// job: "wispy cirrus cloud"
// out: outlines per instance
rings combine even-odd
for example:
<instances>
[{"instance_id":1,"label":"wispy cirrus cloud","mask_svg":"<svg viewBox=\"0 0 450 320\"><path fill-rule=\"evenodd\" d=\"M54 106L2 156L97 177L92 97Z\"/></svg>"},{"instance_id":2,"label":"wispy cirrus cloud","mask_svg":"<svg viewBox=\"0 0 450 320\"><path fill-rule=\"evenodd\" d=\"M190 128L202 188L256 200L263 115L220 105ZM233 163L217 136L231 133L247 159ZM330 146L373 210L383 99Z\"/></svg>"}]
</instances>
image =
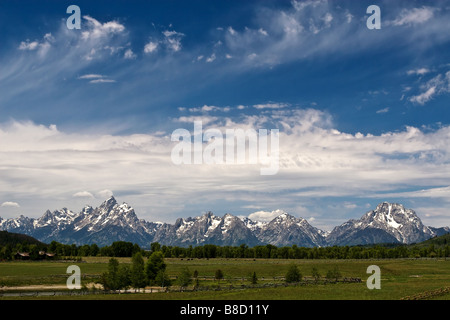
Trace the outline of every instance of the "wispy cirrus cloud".
<instances>
[{"instance_id":1,"label":"wispy cirrus cloud","mask_svg":"<svg viewBox=\"0 0 450 320\"><path fill-rule=\"evenodd\" d=\"M208 105L204 105L201 107L197 107L189 108L187 109L191 112L203 112L203 113L219 111L224 112L228 112L232 109L229 107L221 107Z\"/></svg>"},{"instance_id":2,"label":"wispy cirrus cloud","mask_svg":"<svg viewBox=\"0 0 450 320\"><path fill-rule=\"evenodd\" d=\"M430 72L431 72L431 70L427 68L420 68L416 69L408 70L407 73L409 75L419 75L421 76L426 74Z\"/></svg>"},{"instance_id":3,"label":"wispy cirrus cloud","mask_svg":"<svg viewBox=\"0 0 450 320\"><path fill-rule=\"evenodd\" d=\"M385 22L389 25L399 26L408 25L422 24L428 21L433 18L434 12L438 9L431 7L427 6L423 6L419 8L402 9L398 17L391 21Z\"/></svg>"},{"instance_id":4,"label":"wispy cirrus cloud","mask_svg":"<svg viewBox=\"0 0 450 320\"><path fill-rule=\"evenodd\" d=\"M389 107L385 107L387 108L380 109L376 111L377 114L381 114L388 113L389 111Z\"/></svg>"},{"instance_id":5,"label":"wispy cirrus cloud","mask_svg":"<svg viewBox=\"0 0 450 320\"><path fill-rule=\"evenodd\" d=\"M257 104L252 106L256 109L262 110L265 109L280 109L285 108L289 106L289 104L281 103L268 103L264 104Z\"/></svg>"},{"instance_id":6,"label":"wispy cirrus cloud","mask_svg":"<svg viewBox=\"0 0 450 320\"><path fill-rule=\"evenodd\" d=\"M104 75L96 74L87 74L83 75L77 78L80 79L96 79L104 77L102 76Z\"/></svg>"},{"instance_id":7,"label":"wispy cirrus cloud","mask_svg":"<svg viewBox=\"0 0 450 320\"><path fill-rule=\"evenodd\" d=\"M46 54L50 49L52 45L52 44L55 40L51 33L46 33L41 41L37 40L31 41L28 38L26 41L22 41L19 46L18 49L24 51L37 51L39 56L42 57L46 55Z\"/></svg>"},{"instance_id":8,"label":"wispy cirrus cloud","mask_svg":"<svg viewBox=\"0 0 450 320\"><path fill-rule=\"evenodd\" d=\"M429 80L425 83L420 86L421 93L413 96L409 98L409 101L422 105L426 104L428 102L436 96L450 93L450 71L445 72L447 73L439 74Z\"/></svg>"},{"instance_id":9,"label":"wispy cirrus cloud","mask_svg":"<svg viewBox=\"0 0 450 320\"><path fill-rule=\"evenodd\" d=\"M112 79L108 79L107 76L99 74L88 74L78 77L78 79L85 79L90 81L88 82L94 84L99 83L115 83L116 81Z\"/></svg>"},{"instance_id":10,"label":"wispy cirrus cloud","mask_svg":"<svg viewBox=\"0 0 450 320\"><path fill-rule=\"evenodd\" d=\"M101 83L115 83L116 81L112 79L105 79L101 78L103 79L95 79L88 82L90 83L94 83L92 84Z\"/></svg>"}]
</instances>

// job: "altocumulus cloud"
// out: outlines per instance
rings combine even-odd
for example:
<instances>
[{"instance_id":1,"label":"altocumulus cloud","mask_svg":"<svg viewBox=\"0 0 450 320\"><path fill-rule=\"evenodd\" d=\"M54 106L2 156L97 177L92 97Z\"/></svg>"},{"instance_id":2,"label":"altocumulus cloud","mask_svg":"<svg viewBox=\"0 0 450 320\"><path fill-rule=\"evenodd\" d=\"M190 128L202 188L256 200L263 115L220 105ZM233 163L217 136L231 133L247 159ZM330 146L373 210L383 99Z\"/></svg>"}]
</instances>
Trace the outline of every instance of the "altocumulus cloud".
<instances>
[{"instance_id":1,"label":"altocumulus cloud","mask_svg":"<svg viewBox=\"0 0 450 320\"><path fill-rule=\"evenodd\" d=\"M17 202L13 202L7 201L8 202L3 202L0 206L3 207L12 207L19 208L20 206Z\"/></svg>"},{"instance_id":2,"label":"altocumulus cloud","mask_svg":"<svg viewBox=\"0 0 450 320\"><path fill-rule=\"evenodd\" d=\"M231 127L245 129L280 128L280 170L275 176L260 177L260 165L245 164L239 165L174 165L171 160L171 153L174 143L166 133L124 135L65 133L54 126L43 126L28 122L14 122L0 126L0 173L2 177L0 192L9 193L11 184L21 181L16 190L18 196L38 199L49 196L69 199L94 198L93 192L79 190L104 190L95 197L110 195L112 190L120 194L126 194L126 200L146 212L144 218L155 217L159 220L169 219L192 206L197 210L206 203L213 207L225 199L231 203L243 207L256 204L262 208L275 208L277 201L283 201L284 207L296 207L302 199L340 196L367 197L374 192L386 192L397 193L404 185L415 186L431 190L448 182L450 178L450 126L444 126L433 131L424 132L417 128L409 127L402 131L390 132L379 135L345 133L335 129L328 113L313 109L270 109L263 115L243 115L238 118L220 117L209 119L203 129L216 128L224 132Z\"/></svg>"}]
</instances>

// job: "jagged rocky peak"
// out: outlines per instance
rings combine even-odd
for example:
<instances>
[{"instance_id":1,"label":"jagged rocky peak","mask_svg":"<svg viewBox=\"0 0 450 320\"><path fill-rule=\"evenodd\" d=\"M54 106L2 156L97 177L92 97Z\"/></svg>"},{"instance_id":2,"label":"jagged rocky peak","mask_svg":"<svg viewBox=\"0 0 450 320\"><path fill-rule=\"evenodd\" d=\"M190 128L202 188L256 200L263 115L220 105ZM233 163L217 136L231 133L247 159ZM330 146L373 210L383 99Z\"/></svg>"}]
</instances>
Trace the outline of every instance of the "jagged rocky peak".
<instances>
[{"instance_id":1,"label":"jagged rocky peak","mask_svg":"<svg viewBox=\"0 0 450 320\"><path fill-rule=\"evenodd\" d=\"M286 223L293 222L298 222L303 220L303 218L298 218L282 210L275 210L275 212L280 213L275 219L280 222L288 222Z\"/></svg>"},{"instance_id":2,"label":"jagged rocky peak","mask_svg":"<svg viewBox=\"0 0 450 320\"><path fill-rule=\"evenodd\" d=\"M55 223L59 224L60 223L68 221L72 221L77 215L77 214L66 208L61 208L63 209L53 211L47 210L41 217L37 219L36 223L39 225L43 225Z\"/></svg>"},{"instance_id":3,"label":"jagged rocky peak","mask_svg":"<svg viewBox=\"0 0 450 320\"><path fill-rule=\"evenodd\" d=\"M418 228L422 225L421 221L413 210L407 209L401 204L396 203L382 202L377 206L375 210L369 212L368 214L371 214L375 220L382 223L386 223L390 227L395 228L399 228L406 224L415 224Z\"/></svg>"},{"instance_id":4,"label":"jagged rocky peak","mask_svg":"<svg viewBox=\"0 0 450 320\"><path fill-rule=\"evenodd\" d=\"M45 220L52 219L53 215L53 214L50 210L46 210L46 212L42 215L40 219L37 220Z\"/></svg>"},{"instance_id":5,"label":"jagged rocky peak","mask_svg":"<svg viewBox=\"0 0 450 320\"><path fill-rule=\"evenodd\" d=\"M117 202L114 196L111 196L110 198L103 202L100 206L100 208L103 208L108 210L108 211L112 209L116 204L117 206Z\"/></svg>"},{"instance_id":6,"label":"jagged rocky peak","mask_svg":"<svg viewBox=\"0 0 450 320\"><path fill-rule=\"evenodd\" d=\"M383 202L379 204L378 204L375 210L374 211L378 212L382 212L388 214L395 212L396 213L407 214L410 210L406 209L403 205L398 203Z\"/></svg>"},{"instance_id":7,"label":"jagged rocky peak","mask_svg":"<svg viewBox=\"0 0 450 320\"><path fill-rule=\"evenodd\" d=\"M87 205L82 209L81 214L85 215L89 215L93 213L94 209L92 206L88 205Z\"/></svg>"},{"instance_id":8,"label":"jagged rocky peak","mask_svg":"<svg viewBox=\"0 0 450 320\"><path fill-rule=\"evenodd\" d=\"M276 219L277 221L281 221L289 219L293 216L284 211L280 209L278 209L273 211L274 215L276 214L275 220Z\"/></svg>"},{"instance_id":9,"label":"jagged rocky peak","mask_svg":"<svg viewBox=\"0 0 450 320\"><path fill-rule=\"evenodd\" d=\"M404 243L409 243L422 241L427 239L433 235L433 231L429 228L423 225L420 219L414 211L406 208L401 204L396 203L382 202L375 209L368 212L358 220L350 220L340 226L334 228L328 237L329 244L358 244L385 243L397 242Z\"/></svg>"}]
</instances>

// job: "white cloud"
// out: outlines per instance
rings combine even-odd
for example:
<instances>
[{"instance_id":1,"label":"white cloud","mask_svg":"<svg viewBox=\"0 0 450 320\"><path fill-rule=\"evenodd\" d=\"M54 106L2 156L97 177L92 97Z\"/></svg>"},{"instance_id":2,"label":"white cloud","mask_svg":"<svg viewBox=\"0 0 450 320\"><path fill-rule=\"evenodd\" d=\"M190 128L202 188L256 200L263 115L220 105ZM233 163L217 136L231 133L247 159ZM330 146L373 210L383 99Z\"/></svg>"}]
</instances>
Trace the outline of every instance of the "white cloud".
<instances>
[{"instance_id":1,"label":"white cloud","mask_svg":"<svg viewBox=\"0 0 450 320\"><path fill-rule=\"evenodd\" d=\"M348 11L345 16L346 16L346 21L347 23L351 23L353 19L354 16L350 13Z\"/></svg>"},{"instance_id":2,"label":"white cloud","mask_svg":"<svg viewBox=\"0 0 450 320\"><path fill-rule=\"evenodd\" d=\"M394 192L390 193L382 193L381 196L388 198L429 198L433 199L440 198L449 201L450 190L450 186L445 187L434 187L420 190L416 191ZM378 196L372 195L372 197L379 197L380 195L379 193Z\"/></svg>"},{"instance_id":3,"label":"white cloud","mask_svg":"<svg viewBox=\"0 0 450 320\"><path fill-rule=\"evenodd\" d=\"M150 42L145 45L144 48L144 52L147 53L151 53L155 52L158 48L158 43L150 41Z\"/></svg>"},{"instance_id":4,"label":"white cloud","mask_svg":"<svg viewBox=\"0 0 450 320\"><path fill-rule=\"evenodd\" d=\"M96 40L110 36L116 34L121 33L125 31L125 26L116 21L112 21L101 23L97 20L87 15L82 17L87 20L88 30L82 31L82 39L87 40Z\"/></svg>"},{"instance_id":5,"label":"white cloud","mask_svg":"<svg viewBox=\"0 0 450 320\"><path fill-rule=\"evenodd\" d=\"M176 52L180 51L182 47L181 40L185 35L182 33L174 31L169 31L167 30L162 32L165 37L164 42L167 48L171 51Z\"/></svg>"},{"instance_id":6,"label":"white cloud","mask_svg":"<svg viewBox=\"0 0 450 320\"><path fill-rule=\"evenodd\" d=\"M389 107L387 107L376 111L377 114L381 114L389 112Z\"/></svg>"},{"instance_id":7,"label":"white cloud","mask_svg":"<svg viewBox=\"0 0 450 320\"><path fill-rule=\"evenodd\" d=\"M249 214L248 218L254 221L269 222L275 218L281 213L277 211L258 211L250 214Z\"/></svg>"},{"instance_id":8,"label":"white cloud","mask_svg":"<svg viewBox=\"0 0 450 320\"><path fill-rule=\"evenodd\" d=\"M106 190L102 190L98 192L97 191L97 195L101 198L99 199L107 199L113 196L114 195L113 191L112 191L108 189L104 189Z\"/></svg>"},{"instance_id":9,"label":"white cloud","mask_svg":"<svg viewBox=\"0 0 450 320\"><path fill-rule=\"evenodd\" d=\"M218 117L206 116L182 116L174 119L175 122L184 123L190 123L192 124L196 121L200 121L204 124L202 125L207 125L215 122L219 119Z\"/></svg>"},{"instance_id":10,"label":"white cloud","mask_svg":"<svg viewBox=\"0 0 450 320\"><path fill-rule=\"evenodd\" d=\"M182 47L180 39L172 38L168 38L166 39L167 47L174 52L176 52L180 51Z\"/></svg>"},{"instance_id":11,"label":"white cloud","mask_svg":"<svg viewBox=\"0 0 450 320\"><path fill-rule=\"evenodd\" d=\"M280 109L285 108L289 105L288 104L280 103L268 103L264 104L257 104L252 106L256 109Z\"/></svg>"},{"instance_id":12,"label":"white cloud","mask_svg":"<svg viewBox=\"0 0 450 320\"><path fill-rule=\"evenodd\" d=\"M115 83L116 81L112 79L107 79L107 77L103 75L99 74L86 74L79 77L78 78L78 79L91 80L88 82L94 84L99 83Z\"/></svg>"},{"instance_id":13,"label":"white cloud","mask_svg":"<svg viewBox=\"0 0 450 320\"><path fill-rule=\"evenodd\" d=\"M328 28L330 26L332 21L333 21L333 16L328 11L323 18L322 18Z\"/></svg>"},{"instance_id":14,"label":"white cloud","mask_svg":"<svg viewBox=\"0 0 450 320\"><path fill-rule=\"evenodd\" d=\"M46 33L43 37L43 41L34 40L36 41L30 41L28 38L26 41L22 41L19 46L18 49L24 51L37 51L40 57L44 57L47 54L51 47L51 42L52 44L55 40L55 39L51 33Z\"/></svg>"},{"instance_id":15,"label":"white cloud","mask_svg":"<svg viewBox=\"0 0 450 320\"><path fill-rule=\"evenodd\" d=\"M189 108L189 111L192 112L204 112L217 111L221 111L226 112L230 111L230 108L228 107L222 107L206 105L204 105L201 107Z\"/></svg>"},{"instance_id":16,"label":"white cloud","mask_svg":"<svg viewBox=\"0 0 450 320\"><path fill-rule=\"evenodd\" d=\"M3 202L1 205L1 207L12 207L19 208L20 206L17 202L13 202L7 201L8 202Z\"/></svg>"},{"instance_id":17,"label":"white cloud","mask_svg":"<svg viewBox=\"0 0 450 320\"><path fill-rule=\"evenodd\" d=\"M301 11L309 7L317 7L327 2L323 0L292 0L291 3L292 5L296 11Z\"/></svg>"},{"instance_id":18,"label":"white cloud","mask_svg":"<svg viewBox=\"0 0 450 320\"><path fill-rule=\"evenodd\" d=\"M265 36L269 36L268 35L267 31L262 28L259 28L258 31L259 33Z\"/></svg>"},{"instance_id":19,"label":"white cloud","mask_svg":"<svg viewBox=\"0 0 450 320\"><path fill-rule=\"evenodd\" d=\"M19 50L31 50L29 51L36 50L39 46L39 42L37 41L30 42L29 40L24 41L26 42L22 41L19 47Z\"/></svg>"},{"instance_id":20,"label":"white cloud","mask_svg":"<svg viewBox=\"0 0 450 320\"><path fill-rule=\"evenodd\" d=\"M97 84L98 83L115 83L116 81L112 79L97 79L89 81L89 83Z\"/></svg>"},{"instance_id":21,"label":"white cloud","mask_svg":"<svg viewBox=\"0 0 450 320\"><path fill-rule=\"evenodd\" d=\"M82 192L78 192L74 194L73 193L73 197L78 198L88 198L93 199L95 198L92 193L91 193L87 191L80 191Z\"/></svg>"},{"instance_id":22,"label":"white cloud","mask_svg":"<svg viewBox=\"0 0 450 320\"><path fill-rule=\"evenodd\" d=\"M206 59L206 62L210 63L214 61L216 58L216 56L214 52L211 56Z\"/></svg>"},{"instance_id":23,"label":"white cloud","mask_svg":"<svg viewBox=\"0 0 450 320\"><path fill-rule=\"evenodd\" d=\"M87 74L83 75L77 78L80 79L92 79L103 78L103 75L97 74Z\"/></svg>"},{"instance_id":24,"label":"white cloud","mask_svg":"<svg viewBox=\"0 0 450 320\"><path fill-rule=\"evenodd\" d=\"M344 202L343 206L347 209L353 210L354 209L358 207L358 205L354 203L348 202Z\"/></svg>"},{"instance_id":25,"label":"white cloud","mask_svg":"<svg viewBox=\"0 0 450 320\"><path fill-rule=\"evenodd\" d=\"M127 49L124 54L124 58L127 59L134 59L136 58L136 54L130 49Z\"/></svg>"},{"instance_id":26,"label":"white cloud","mask_svg":"<svg viewBox=\"0 0 450 320\"><path fill-rule=\"evenodd\" d=\"M409 75L424 75L430 72L431 71L427 68L417 68L419 69L408 70L407 73Z\"/></svg>"},{"instance_id":27,"label":"white cloud","mask_svg":"<svg viewBox=\"0 0 450 320\"><path fill-rule=\"evenodd\" d=\"M412 102L417 103L423 105L431 99L436 93L436 87L430 87L424 92L418 95L414 96L409 99Z\"/></svg>"},{"instance_id":28,"label":"white cloud","mask_svg":"<svg viewBox=\"0 0 450 320\"><path fill-rule=\"evenodd\" d=\"M422 93L411 97L409 101L423 105L432 99L435 95L445 94L450 92L450 71L448 71L444 74L440 74L427 81L425 84L421 85Z\"/></svg>"},{"instance_id":29,"label":"white cloud","mask_svg":"<svg viewBox=\"0 0 450 320\"><path fill-rule=\"evenodd\" d=\"M404 42L405 46L414 50L418 48L422 49L438 43L435 41L423 41L427 39L437 39L439 43L446 43L448 39L448 34L441 32L448 21L448 15L441 10L426 6L421 8L398 10L398 17L383 21L384 26L390 26L390 31L381 37L373 37L369 40L365 34L366 28L358 28L361 19L353 19L358 15L341 6L337 5L332 1L321 0L319 1L291 1L291 7L279 8L261 7L254 18L255 25L246 27L238 32L232 26L228 27L226 32L220 34L223 36L224 49L235 58L237 68L270 67L291 61L331 54L355 54L355 49L360 52L364 52L376 46L380 46L388 42ZM395 25L419 24L424 27L412 34L403 28L391 28ZM394 11L390 9L389 16ZM437 16L438 11L443 14Z\"/></svg>"},{"instance_id":30,"label":"white cloud","mask_svg":"<svg viewBox=\"0 0 450 320\"><path fill-rule=\"evenodd\" d=\"M418 24L423 23L433 18L435 8L424 6L420 8L406 9L402 10L397 18L391 22L387 22L396 26Z\"/></svg>"},{"instance_id":31,"label":"white cloud","mask_svg":"<svg viewBox=\"0 0 450 320\"><path fill-rule=\"evenodd\" d=\"M185 35L184 34L174 31L170 31L167 30L162 32L163 33L165 37L181 36Z\"/></svg>"},{"instance_id":32,"label":"white cloud","mask_svg":"<svg viewBox=\"0 0 450 320\"><path fill-rule=\"evenodd\" d=\"M113 190L119 194L126 194L125 200L138 208L146 208L148 215L158 215L176 212L179 216L186 206L214 206L222 201L244 205L257 205L261 208L275 208L282 203L284 208L295 208L301 199L321 198L333 196L378 197L397 194L405 196L400 190L407 186L420 186L431 192L421 194L422 198L448 195L448 190L444 188L439 190L436 186L448 185L450 178L450 126L444 126L438 129L425 131L412 127L378 135L341 132L335 129L328 113L313 109L281 109L266 109L264 114L252 115L242 114L235 118L202 116L181 117L172 120L193 133L193 121L202 121L204 130L213 126L222 132L240 128L266 129L279 128L280 164L279 172L274 176L262 178L260 174L261 165L174 165L171 160L171 152L175 143L170 141L170 133L123 135L64 133L55 126L38 125L28 122L14 122L0 125L0 193L9 195L14 184L14 199L48 199L45 207L21 207L25 214L42 214L47 208L50 199L66 199L80 202L81 196L94 196L103 199L111 195ZM354 202L343 203L342 208L354 208ZM106 190L102 194L79 190ZM269 219L269 212L260 212L259 216Z\"/></svg>"},{"instance_id":33,"label":"white cloud","mask_svg":"<svg viewBox=\"0 0 450 320\"><path fill-rule=\"evenodd\" d=\"M144 47L144 53L151 54L155 53L161 49L159 48L164 48L171 52L177 52L182 49L182 45L181 41L185 34L172 30L165 30L160 32L164 37L158 36L152 36L153 39L147 42ZM198 56L197 61L202 59L204 56Z\"/></svg>"}]
</instances>

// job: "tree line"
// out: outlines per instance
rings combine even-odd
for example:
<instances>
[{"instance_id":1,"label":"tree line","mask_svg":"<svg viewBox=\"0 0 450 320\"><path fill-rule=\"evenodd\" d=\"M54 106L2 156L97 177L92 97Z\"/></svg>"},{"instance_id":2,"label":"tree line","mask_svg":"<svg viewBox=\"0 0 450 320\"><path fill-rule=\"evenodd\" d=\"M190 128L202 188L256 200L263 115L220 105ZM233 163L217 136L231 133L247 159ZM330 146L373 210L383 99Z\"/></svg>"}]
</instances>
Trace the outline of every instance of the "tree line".
<instances>
[{"instance_id":1,"label":"tree line","mask_svg":"<svg viewBox=\"0 0 450 320\"><path fill-rule=\"evenodd\" d=\"M162 246L157 243L152 243L152 251L155 250L161 251L165 257L184 258L254 258L277 259L373 259L396 258L446 257L450 257L450 245L436 246L433 243L425 247L401 245L395 246L380 245L370 246L341 246L319 247L308 248L295 245L289 246L278 247L269 244L267 245L250 247L244 244L237 246L220 246L209 244L192 247Z\"/></svg>"},{"instance_id":2,"label":"tree line","mask_svg":"<svg viewBox=\"0 0 450 320\"><path fill-rule=\"evenodd\" d=\"M211 244L185 247L161 245L157 242L151 243L150 250L145 250L135 243L123 241L117 241L108 246L99 247L95 244L87 244L78 246L74 244L68 245L53 241L49 244L20 243L12 244L5 244L0 247L0 260L13 260L17 252L28 252L30 259L38 259L40 251L53 253L58 257L68 257L72 258L90 256L121 257L131 257L139 251L144 257L148 257L154 252L160 252L164 258L253 258L276 259L373 259L396 258L417 258L450 257L450 244L438 245L432 243L426 246L420 245L402 245L346 246L317 247L309 248L295 245L279 247L270 244L251 247L244 244L237 246L222 246Z\"/></svg>"}]
</instances>

